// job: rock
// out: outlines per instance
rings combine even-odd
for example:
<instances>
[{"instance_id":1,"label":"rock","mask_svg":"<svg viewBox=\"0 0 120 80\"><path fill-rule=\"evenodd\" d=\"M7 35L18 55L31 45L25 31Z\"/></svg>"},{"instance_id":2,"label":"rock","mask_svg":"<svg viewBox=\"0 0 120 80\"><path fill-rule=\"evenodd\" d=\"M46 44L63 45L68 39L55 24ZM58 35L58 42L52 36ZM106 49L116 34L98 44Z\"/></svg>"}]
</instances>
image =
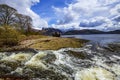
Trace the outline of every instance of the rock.
<instances>
[{"instance_id":1,"label":"rock","mask_svg":"<svg viewBox=\"0 0 120 80\"><path fill-rule=\"evenodd\" d=\"M110 43L112 44L108 44L107 48L106 46L105 49L106 49L113 52L120 52L120 43Z\"/></svg>"},{"instance_id":2,"label":"rock","mask_svg":"<svg viewBox=\"0 0 120 80\"><path fill-rule=\"evenodd\" d=\"M64 51L70 56L72 56L79 59L88 59L92 56L87 54L88 53L82 52L78 52L70 50L68 51Z\"/></svg>"},{"instance_id":3,"label":"rock","mask_svg":"<svg viewBox=\"0 0 120 80\"><path fill-rule=\"evenodd\" d=\"M53 54L48 54L41 59L47 63L50 63L56 60L56 56Z\"/></svg>"}]
</instances>

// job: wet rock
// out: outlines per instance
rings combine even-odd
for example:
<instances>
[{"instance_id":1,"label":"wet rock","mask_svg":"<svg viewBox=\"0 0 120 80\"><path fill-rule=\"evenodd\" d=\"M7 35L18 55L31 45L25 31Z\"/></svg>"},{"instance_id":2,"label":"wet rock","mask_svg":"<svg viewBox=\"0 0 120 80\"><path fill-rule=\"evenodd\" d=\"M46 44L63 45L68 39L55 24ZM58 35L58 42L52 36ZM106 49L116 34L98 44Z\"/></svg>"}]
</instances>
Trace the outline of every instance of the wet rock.
<instances>
[{"instance_id":1,"label":"wet rock","mask_svg":"<svg viewBox=\"0 0 120 80\"><path fill-rule=\"evenodd\" d=\"M85 52L78 52L70 50L65 52L70 56L72 56L79 59L88 59L92 56L90 55Z\"/></svg>"},{"instance_id":2,"label":"wet rock","mask_svg":"<svg viewBox=\"0 0 120 80\"><path fill-rule=\"evenodd\" d=\"M68 80L68 78L66 76L54 71L50 70L44 70L38 71L39 70L35 71L35 77L39 77L40 79L53 80Z\"/></svg>"},{"instance_id":3,"label":"wet rock","mask_svg":"<svg viewBox=\"0 0 120 80\"><path fill-rule=\"evenodd\" d=\"M12 68L2 64L0 66L0 76L6 74L6 73L10 73L12 70Z\"/></svg>"},{"instance_id":4,"label":"wet rock","mask_svg":"<svg viewBox=\"0 0 120 80\"><path fill-rule=\"evenodd\" d=\"M6 65L8 67L12 68L12 70L13 70L20 66L20 64L16 61L10 61L2 60L1 62L0 60L0 65Z\"/></svg>"},{"instance_id":5,"label":"wet rock","mask_svg":"<svg viewBox=\"0 0 120 80\"><path fill-rule=\"evenodd\" d=\"M25 68L23 71L23 75L28 77L31 78L35 77L35 72L32 70L28 68Z\"/></svg>"},{"instance_id":6,"label":"wet rock","mask_svg":"<svg viewBox=\"0 0 120 80\"><path fill-rule=\"evenodd\" d=\"M64 75L62 73L60 73L57 71L56 70L48 69L47 70L44 70L44 69L37 69L37 68L28 68L27 67L23 69L23 74L22 75L29 77L31 80L35 80L35 78L40 79L40 80L68 80L68 78ZM34 78L34 79L33 79Z\"/></svg>"},{"instance_id":7,"label":"wet rock","mask_svg":"<svg viewBox=\"0 0 120 80\"><path fill-rule=\"evenodd\" d=\"M51 63L57 59L55 55L53 54L48 54L41 59L47 63Z\"/></svg>"},{"instance_id":8,"label":"wet rock","mask_svg":"<svg viewBox=\"0 0 120 80\"><path fill-rule=\"evenodd\" d=\"M72 75L74 71L73 70L71 67L65 65L62 65L58 66L58 69L62 71L63 72L64 72L68 75Z\"/></svg>"},{"instance_id":9,"label":"wet rock","mask_svg":"<svg viewBox=\"0 0 120 80\"><path fill-rule=\"evenodd\" d=\"M31 78L33 79L29 79L32 80L42 80L38 78Z\"/></svg>"},{"instance_id":10,"label":"wet rock","mask_svg":"<svg viewBox=\"0 0 120 80\"><path fill-rule=\"evenodd\" d=\"M20 75L17 73L13 74L8 74L1 76L0 77L1 79L6 80L31 80L27 77L22 75Z\"/></svg>"},{"instance_id":11,"label":"wet rock","mask_svg":"<svg viewBox=\"0 0 120 80\"><path fill-rule=\"evenodd\" d=\"M79 66L81 67L88 68L92 66L94 64L89 61L79 61L72 59L74 60L72 60L74 64L72 65L80 67Z\"/></svg>"},{"instance_id":12,"label":"wet rock","mask_svg":"<svg viewBox=\"0 0 120 80\"><path fill-rule=\"evenodd\" d=\"M107 48L106 46L105 49L106 49L113 52L120 52L120 43L110 43L112 44L108 44Z\"/></svg>"}]
</instances>

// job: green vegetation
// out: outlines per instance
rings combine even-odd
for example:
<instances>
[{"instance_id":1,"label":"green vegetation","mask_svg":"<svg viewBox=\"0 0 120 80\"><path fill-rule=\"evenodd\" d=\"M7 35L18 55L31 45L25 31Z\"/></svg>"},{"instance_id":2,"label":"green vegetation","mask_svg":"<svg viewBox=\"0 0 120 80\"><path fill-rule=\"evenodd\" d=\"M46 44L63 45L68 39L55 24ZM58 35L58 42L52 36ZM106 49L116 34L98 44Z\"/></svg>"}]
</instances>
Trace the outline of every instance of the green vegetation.
<instances>
[{"instance_id":1,"label":"green vegetation","mask_svg":"<svg viewBox=\"0 0 120 80\"><path fill-rule=\"evenodd\" d=\"M4 46L2 45L9 46L14 46L18 44L21 36L22 36L18 31L10 27L6 26L2 27L0 29L1 30L0 33L0 46Z\"/></svg>"}]
</instances>

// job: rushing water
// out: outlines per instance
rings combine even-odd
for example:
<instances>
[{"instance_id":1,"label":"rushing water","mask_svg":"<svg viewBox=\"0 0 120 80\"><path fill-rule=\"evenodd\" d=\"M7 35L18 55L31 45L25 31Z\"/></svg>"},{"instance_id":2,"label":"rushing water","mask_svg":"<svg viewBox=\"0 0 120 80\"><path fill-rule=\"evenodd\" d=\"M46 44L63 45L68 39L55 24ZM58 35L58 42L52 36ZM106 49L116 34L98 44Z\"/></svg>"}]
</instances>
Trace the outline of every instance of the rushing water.
<instances>
[{"instance_id":1,"label":"rushing water","mask_svg":"<svg viewBox=\"0 0 120 80\"><path fill-rule=\"evenodd\" d=\"M5 76L5 77L9 77L11 76L15 77L15 76L23 78L25 80L120 80L120 42L119 44L120 37L119 35L113 36L113 37L109 35L105 37L105 35L100 35L95 37L95 35L87 35L87 40L89 36L90 36L89 40L92 40L83 47L81 48L65 48L55 51L51 50L43 51L37 51L36 53L28 52L8 52L0 53L0 77ZM103 45L104 41L112 43L113 44L105 46L104 45L100 46L101 42ZM81 38L81 35L77 35L77 38ZM69 37L74 37L73 35L71 36L66 36ZM86 35L82 35L84 36L83 40L84 39ZM94 38L95 39L90 39L90 38ZM96 39L100 38L99 39L99 40Z\"/></svg>"}]
</instances>

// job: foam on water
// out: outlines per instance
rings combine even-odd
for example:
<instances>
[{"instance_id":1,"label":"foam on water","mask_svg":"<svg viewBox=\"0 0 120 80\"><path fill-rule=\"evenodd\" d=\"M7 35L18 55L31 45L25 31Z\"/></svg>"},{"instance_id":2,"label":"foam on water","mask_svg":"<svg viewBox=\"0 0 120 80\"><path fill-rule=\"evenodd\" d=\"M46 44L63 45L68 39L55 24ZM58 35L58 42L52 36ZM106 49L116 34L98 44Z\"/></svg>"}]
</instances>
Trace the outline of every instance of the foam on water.
<instances>
[{"instance_id":1,"label":"foam on water","mask_svg":"<svg viewBox=\"0 0 120 80\"><path fill-rule=\"evenodd\" d=\"M35 54L23 53L12 53L11 55L5 54L0 53L0 68L4 70L2 70L3 72L6 68L9 69L9 65L3 64L3 63L7 61L7 64L17 62L17 64L20 62L22 62L20 66L19 65L12 70L11 73L13 72L13 73L15 72L20 74L23 75L25 71L26 70L30 71L36 69L33 72L39 74L39 77L41 73L39 72L43 71L48 71L46 72L41 74L46 76L47 73L51 73L52 74L54 73L58 75L60 74L63 75L67 76L68 79L64 79L67 80L120 80L120 56L118 55L112 54L110 55L101 53L101 52L94 51L90 48L93 46L89 45L87 45L82 48L66 48L55 51L52 50L48 51L39 51L39 52ZM79 52L75 54L85 54L85 57L87 57L83 59L81 58L77 58L74 56L70 56L68 52L67 54L68 51L77 52ZM34 78L43 79L37 77L34 77ZM42 78L44 79L43 80L46 80L46 78ZM52 54L53 55L48 55L48 54ZM52 61L51 58L54 58ZM47 61L50 60L51 60L51 62ZM61 78L61 80L65 80L63 79ZM49 79L47 80L51 80L53 79ZM38 72L35 71L38 70ZM101 50L100 48L99 50ZM104 50L103 48L102 50ZM74 54L76 53L72 53ZM57 74L58 72L59 74ZM48 57L50 58L47 58ZM9 70L8 71L9 73Z\"/></svg>"},{"instance_id":2,"label":"foam on water","mask_svg":"<svg viewBox=\"0 0 120 80\"><path fill-rule=\"evenodd\" d=\"M1 60L2 61L9 61L7 62L11 61L9 62L16 61L22 61L20 62L24 61L23 62L28 60L33 56L31 54L23 53L19 53L17 54L13 53L12 55L3 57Z\"/></svg>"},{"instance_id":3,"label":"foam on water","mask_svg":"<svg viewBox=\"0 0 120 80\"><path fill-rule=\"evenodd\" d=\"M14 71L14 72L18 73L22 75L23 73L23 69L19 67ZM11 73L12 73L12 72L11 71Z\"/></svg>"},{"instance_id":4,"label":"foam on water","mask_svg":"<svg viewBox=\"0 0 120 80\"><path fill-rule=\"evenodd\" d=\"M102 68L90 68L88 69L87 69L80 71L76 73L76 79L74 80L116 80L114 79L115 77L113 76L115 75L110 72Z\"/></svg>"},{"instance_id":5,"label":"foam on water","mask_svg":"<svg viewBox=\"0 0 120 80\"><path fill-rule=\"evenodd\" d=\"M47 69L46 65L42 63L41 57L42 58L47 55L44 53L39 53L35 55L29 60L29 61L25 63L26 66L32 68L36 68L43 69Z\"/></svg>"},{"instance_id":6,"label":"foam on water","mask_svg":"<svg viewBox=\"0 0 120 80\"><path fill-rule=\"evenodd\" d=\"M109 60L111 63L108 64L104 62L109 61L106 59L108 58L103 57L105 56L101 57L96 56L92 59L94 60L96 65L99 66L100 66L110 71L115 73L115 75L120 76L120 64L115 61L119 59L120 60L119 56L116 56L114 55L109 57L110 60ZM113 60L115 62L112 62Z\"/></svg>"},{"instance_id":7,"label":"foam on water","mask_svg":"<svg viewBox=\"0 0 120 80\"><path fill-rule=\"evenodd\" d=\"M120 78L120 65L116 64L115 64L110 68L113 72L114 70L114 73L118 75Z\"/></svg>"}]
</instances>

